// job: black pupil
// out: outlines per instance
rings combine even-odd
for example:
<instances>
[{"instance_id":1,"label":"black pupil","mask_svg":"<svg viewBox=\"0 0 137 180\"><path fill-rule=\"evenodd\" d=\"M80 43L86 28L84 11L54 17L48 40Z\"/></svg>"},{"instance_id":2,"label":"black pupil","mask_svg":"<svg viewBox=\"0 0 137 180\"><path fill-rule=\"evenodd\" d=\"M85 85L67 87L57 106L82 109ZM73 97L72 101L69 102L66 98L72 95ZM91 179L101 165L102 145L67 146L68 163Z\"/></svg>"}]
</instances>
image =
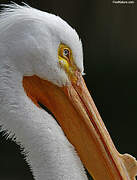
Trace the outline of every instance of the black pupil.
<instances>
[{"instance_id":1,"label":"black pupil","mask_svg":"<svg viewBox=\"0 0 137 180\"><path fill-rule=\"evenodd\" d=\"M68 49L64 49L64 56L67 56L68 58L69 54L69 50Z\"/></svg>"}]
</instances>

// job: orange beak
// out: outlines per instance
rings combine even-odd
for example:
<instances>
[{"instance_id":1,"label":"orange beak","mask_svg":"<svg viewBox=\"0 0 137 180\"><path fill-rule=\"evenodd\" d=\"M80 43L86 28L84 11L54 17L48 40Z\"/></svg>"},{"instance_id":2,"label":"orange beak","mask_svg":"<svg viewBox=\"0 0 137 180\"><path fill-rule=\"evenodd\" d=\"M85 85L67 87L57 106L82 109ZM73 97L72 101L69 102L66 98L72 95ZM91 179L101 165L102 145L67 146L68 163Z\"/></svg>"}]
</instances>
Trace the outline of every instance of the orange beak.
<instances>
[{"instance_id":1,"label":"orange beak","mask_svg":"<svg viewBox=\"0 0 137 180\"><path fill-rule=\"evenodd\" d=\"M82 162L94 179L99 180L133 180L137 172L137 163L135 159L131 156L127 154L123 155L119 154L116 149L106 128L101 118L91 97L80 73L76 71L77 82L73 82L69 85L63 87L59 87L46 80L43 80L35 75L30 77L25 76L23 79L23 86L27 94L38 107L38 102L40 102L44 105L53 113L69 141L73 144Z\"/></svg>"}]
</instances>

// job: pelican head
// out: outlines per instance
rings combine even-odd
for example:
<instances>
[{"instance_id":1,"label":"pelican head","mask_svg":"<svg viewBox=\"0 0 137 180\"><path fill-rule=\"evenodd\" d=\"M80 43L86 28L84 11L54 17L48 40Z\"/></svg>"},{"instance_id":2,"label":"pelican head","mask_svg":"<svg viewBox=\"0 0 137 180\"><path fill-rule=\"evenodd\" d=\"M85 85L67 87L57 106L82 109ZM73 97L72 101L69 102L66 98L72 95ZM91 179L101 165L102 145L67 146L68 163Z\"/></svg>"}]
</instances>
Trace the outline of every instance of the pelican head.
<instances>
[{"instance_id":1,"label":"pelican head","mask_svg":"<svg viewBox=\"0 0 137 180\"><path fill-rule=\"evenodd\" d=\"M61 64L64 66L68 66L68 70L70 68L64 53L66 53L62 51L68 50L71 56L71 59L77 67L79 71L83 73L83 58L82 45L78 35L74 29L69 26L66 22L59 17L55 15L40 11L30 7L26 6L22 7L17 5L11 5L9 11L3 14L1 18L1 25L3 25L3 36L2 38L7 44L8 47L11 42L10 50L5 53L9 55L13 62L15 62L16 66L20 72L24 75L30 76L35 74L43 79L45 79L59 86L62 86L70 82L69 81L68 76L64 70L59 64ZM5 29L5 25L9 32L8 36ZM6 15L10 12L10 17ZM58 59L60 55L60 60ZM19 58L24 57L21 59Z\"/></svg>"},{"instance_id":2,"label":"pelican head","mask_svg":"<svg viewBox=\"0 0 137 180\"><path fill-rule=\"evenodd\" d=\"M72 169L71 166L75 164L75 160L71 161L71 153L66 150L69 145L64 145L62 138L67 138L74 147L81 161L78 161L77 168L82 162L92 176L97 180L123 180L133 179L137 172L137 164L135 159L128 154L122 155L118 153L110 137L91 97L85 84L82 76L84 73L82 44L76 31L58 16L37 10L26 5L22 6L12 4L5 9L1 15L0 20L0 78L1 82L0 89L0 98L2 103L0 112L2 118L1 123L8 132L14 134L17 140L29 153L27 160L31 167L35 177L39 180L48 179L68 179L72 176L64 176L67 170L63 169L64 175L63 177L58 170L56 175L52 170L52 173L45 178L46 171L44 163L48 163L47 168L55 166L51 163L54 159L50 155L52 150L61 152L59 157L63 156L62 161L65 161L64 168L68 162L68 167ZM58 126L54 118L50 117L40 108L39 104L46 106L52 113L62 129L59 136L57 132ZM85 175L80 176L75 174L72 179L86 179ZM52 139L55 148L48 149L48 146L52 148ZM48 152L48 160L43 156L47 156L45 152ZM62 145L60 150L59 143ZM85 173L81 170L80 174ZM58 161L58 157L54 158ZM37 139L35 134L38 134ZM45 146L45 141L48 145ZM40 164L42 160L43 165Z\"/></svg>"}]
</instances>

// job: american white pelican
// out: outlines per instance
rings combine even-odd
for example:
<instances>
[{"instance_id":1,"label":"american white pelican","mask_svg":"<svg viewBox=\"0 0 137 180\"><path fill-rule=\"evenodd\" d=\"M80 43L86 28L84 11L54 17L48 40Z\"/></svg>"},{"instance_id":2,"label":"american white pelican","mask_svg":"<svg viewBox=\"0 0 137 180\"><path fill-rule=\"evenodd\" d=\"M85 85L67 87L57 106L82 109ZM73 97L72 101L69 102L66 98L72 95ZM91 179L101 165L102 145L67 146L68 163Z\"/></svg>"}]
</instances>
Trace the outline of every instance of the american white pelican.
<instances>
[{"instance_id":1,"label":"american white pelican","mask_svg":"<svg viewBox=\"0 0 137 180\"><path fill-rule=\"evenodd\" d=\"M83 55L81 42L75 30L70 27L67 23L57 16L31 8L31 7L12 4L5 9L1 15L0 20L0 123L2 127L24 149L26 155L26 159L31 169L36 180L87 180L83 167L83 163L95 180L127 180L134 179L137 172L137 162L133 157L127 154L123 155L119 154L115 148L113 143L101 119L82 77L83 71ZM40 107L38 102L47 107L54 115L59 123L49 114Z\"/></svg>"}]
</instances>

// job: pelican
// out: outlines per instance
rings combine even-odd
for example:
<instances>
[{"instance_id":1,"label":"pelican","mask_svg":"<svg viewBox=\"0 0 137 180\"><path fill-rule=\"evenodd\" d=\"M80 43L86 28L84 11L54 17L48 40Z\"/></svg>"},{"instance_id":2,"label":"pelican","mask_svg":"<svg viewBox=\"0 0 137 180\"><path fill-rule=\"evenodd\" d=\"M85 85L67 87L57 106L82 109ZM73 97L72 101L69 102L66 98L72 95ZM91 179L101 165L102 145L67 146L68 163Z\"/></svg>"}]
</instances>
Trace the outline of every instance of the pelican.
<instances>
[{"instance_id":1,"label":"pelican","mask_svg":"<svg viewBox=\"0 0 137 180\"><path fill-rule=\"evenodd\" d=\"M22 148L35 180L87 180L87 177L84 170L84 165L95 180L134 180L137 173L137 161L131 155L127 154L122 155L117 151L89 93L82 76L84 74L83 59L82 44L76 31L72 28L63 20L58 16L51 14L32 8L27 5L20 6L16 4L6 5L0 17L0 122L3 131L6 131L9 136ZM53 114L50 114L41 108L42 104Z\"/></svg>"}]
</instances>

